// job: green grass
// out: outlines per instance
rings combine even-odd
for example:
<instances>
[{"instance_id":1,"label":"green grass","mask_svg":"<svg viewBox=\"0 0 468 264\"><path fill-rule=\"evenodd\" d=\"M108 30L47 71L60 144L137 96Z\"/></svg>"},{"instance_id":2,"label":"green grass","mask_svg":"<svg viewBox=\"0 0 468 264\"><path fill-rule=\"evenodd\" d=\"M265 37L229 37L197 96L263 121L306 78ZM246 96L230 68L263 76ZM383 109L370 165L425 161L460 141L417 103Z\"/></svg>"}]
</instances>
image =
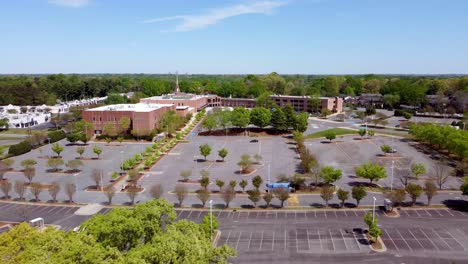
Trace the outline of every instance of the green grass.
<instances>
[{"instance_id":1,"label":"green grass","mask_svg":"<svg viewBox=\"0 0 468 264\"><path fill-rule=\"evenodd\" d=\"M10 129L8 130L4 130L0 131L0 134L29 134L29 130L27 129Z\"/></svg>"},{"instance_id":2,"label":"green grass","mask_svg":"<svg viewBox=\"0 0 468 264\"><path fill-rule=\"evenodd\" d=\"M17 140L21 141L25 139L24 137L18 137L6 136L2 136L0 133L0 141L3 140Z\"/></svg>"},{"instance_id":3,"label":"green grass","mask_svg":"<svg viewBox=\"0 0 468 264\"><path fill-rule=\"evenodd\" d=\"M352 130L348 129L340 128L333 128L331 129L330 129L314 133L307 135L306 138L307 139L324 138L327 133L331 131L334 132L337 136L353 134L357 135L357 131Z\"/></svg>"}]
</instances>

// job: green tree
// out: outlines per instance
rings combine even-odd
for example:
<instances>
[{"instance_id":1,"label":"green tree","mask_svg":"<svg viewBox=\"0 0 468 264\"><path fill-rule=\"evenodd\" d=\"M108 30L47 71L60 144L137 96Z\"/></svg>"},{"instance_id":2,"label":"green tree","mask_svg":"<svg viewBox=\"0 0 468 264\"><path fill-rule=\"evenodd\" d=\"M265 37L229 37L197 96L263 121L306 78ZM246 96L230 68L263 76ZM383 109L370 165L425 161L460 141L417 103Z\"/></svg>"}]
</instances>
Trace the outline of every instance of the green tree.
<instances>
[{"instance_id":1,"label":"green tree","mask_svg":"<svg viewBox=\"0 0 468 264\"><path fill-rule=\"evenodd\" d=\"M269 193L267 193L263 196L263 200L264 200L266 204L266 208L268 208L269 207L271 202L273 198L273 194Z\"/></svg>"},{"instance_id":2,"label":"green tree","mask_svg":"<svg viewBox=\"0 0 468 264\"><path fill-rule=\"evenodd\" d=\"M261 198L261 194L260 191L256 190L247 190L248 198L254 205L254 207L257 207L257 203L259 202Z\"/></svg>"},{"instance_id":3,"label":"green tree","mask_svg":"<svg viewBox=\"0 0 468 264\"><path fill-rule=\"evenodd\" d=\"M321 176L323 180L326 184L330 184L335 182L340 179L341 179L342 173L343 172L339 169L336 169L331 166L326 166L321 169Z\"/></svg>"},{"instance_id":4,"label":"green tree","mask_svg":"<svg viewBox=\"0 0 468 264\"><path fill-rule=\"evenodd\" d=\"M291 105L288 104L282 109L286 117L286 122L287 128L295 128L296 122L296 115L294 109Z\"/></svg>"},{"instance_id":5,"label":"green tree","mask_svg":"<svg viewBox=\"0 0 468 264\"><path fill-rule=\"evenodd\" d=\"M122 134L126 134L130 128L131 124L131 121L129 117L125 116L124 116L119 119L120 132Z\"/></svg>"},{"instance_id":6,"label":"green tree","mask_svg":"<svg viewBox=\"0 0 468 264\"><path fill-rule=\"evenodd\" d=\"M424 192L426 195L428 201L428 205L430 205L433 197L436 195L437 195L437 188L433 181L431 180L426 180L425 183L424 188Z\"/></svg>"},{"instance_id":7,"label":"green tree","mask_svg":"<svg viewBox=\"0 0 468 264\"><path fill-rule=\"evenodd\" d=\"M351 191L352 198L356 200L356 206L359 207L360 202L363 198L367 196L367 193L364 187L362 186L354 186Z\"/></svg>"},{"instance_id":8,"label":"green tree","mask_svg":"<svg viewBox=\"0 0 468 264\"><path fill-rule=\"evenodd\" d=\"M308 124L308 120L309 116L308 113L303 112L296 115L295 116L295 120L294 129L301 132L305 132L307 130Z\"/></svg>"},{"instance_id":9,"label":"green tree","mask_svg":"<svg viewBox=\"0 0 468 264\"><path fill-rule=\"evenodd\" d=\"M285 206L284 205L284 201L285 201L290 198L289 190L287 188L283 187L274 188L272 192L276 198L280 200L281 204L281 207Z\"/></svg>"},{"instance_id":10,"label":"green tree","mask_svg":"<svg viewBox=\"0 0 468 264\"><path fill-rule=\"evenodd\" d=\"M355 169L356 175L357 177L361 177L367 179L369 179L371 184L375 181L377 181L381 179L386 178L386 171L384 167L378 164L374 164L369 162L356 167Z\"/></svg>"},{"instance_id":11,"label":"green tree","mask_svg":"<svg viewBox=\"0 0 468 264\"><path fill-rule=\"evenodd\" d=\"M180 172L180 176L181 176L183 180L181 181L187 182L192 174L192 171L190 170L185 170Z\"/></svg>"},{"instance_id":12,"label":"green tree","mask_svg":"<svg viewBox=\"0 0 468 264\"><path fill-rule=\"evenodd\" d=\"M97 159L99 159L101 154L102 154L102 149L96 145L93 147L93 152L97 155Z\"/></svg>"},{"instance_id":13,"label":"green tree","mask_svg":"<svg viewBox=\"0 0 468 264\"><path fill-rule=\"evenodd\" d=\"M247 180L244 179L239 182L239 186L241 187L243 192L245 192L245 188L248 184Z\"/></svg>"},{"instance_id":14,"label":"green tree","mask_svg":"<svg viewBox=\"0 0 468 264\"><path fill-rule=\"evenodd\" d=\"M325 138L329 140L330 142L334 139L336 138L336 133L334 131L330 130L325 133Z\"/></svg>"},{"instance_id":15,"label":"green tree","mask_svg":"<svg viewBox=\"0 0 468 264\"><path fill-rule=\"evenodd\" d=\"M267 109L263 107L256 107L251 110L250 115L250 123L261 128L262 128L270 124L272 115L270 111Z\"/></svg>"},{"instance_id":16,"label":"green tree","mask_svg":"<svg viewBox=\"0 0 468 264\"><path fill-rule=\"evenodd\" d=\"M229 208L229 205L231 201L235 198L236 193L231 187L227 187L222 190L221 193L221 198L224 200L225 204L225 208Z\"/></svg>"},{"instance_id":17,"label":"green tree","mask_svg":"<svg viewBox=\"0 0 468 264\"><path fill-rule=\"evenodd\" d=\"M362 139L365 135L366 135L367 131L366 129L360 129L359 132L358 132Z\"/></svg>"},{"instance_id":18,"label":"green tree","mask_svg":"<svg viewBox=\"0 0 468 264\"><path fill-rule=\"evenodd\" d=\"M411 167L411 172L416 176L414 177L419 178L419 175L426 173L426 169L424 165L425 164L419 163L413 163Z\"/></svg>"},{"instance_id":19,"label":"green tree","mask_svg":"<svg viewBox=\"0 0 468 264\"><path fill-rule=\"evenodd\" d=\"M210 183L210 178L207 176L202 176L201 180L200 178L200 183L201 187L202 187L206 190L208 186Z\"/></svg>"},{"instance_id":20,"label":"green tree","mask_svg":"<svg viewBox=\"0 0 468 264\"><path fill-rule=\"evenodd\" d=\"M333 198L334 192L334 188L330 186L326 185L327 186L323 186L321 189L320 195L321 197L325 202L325 207L329 207L328 206L329 201Z\"/></svg>"},{"instance_id":21,"label":"green tree","mask_svg":"<svg viewBox=\"0 0 468 264\"><path fill-rule=\"evenodd\" d=\"M228 150L225 148L223 148L219 150L218 153L218 155L222 158L223 162L225 158L228 154Z\"/></svg>"},{"instance_id":22,"label":"green tree","mask_svg":"<svg viewBox=\"0 0 468 264\"><path fill-rule=\"evenodd\" d=\"M255 188L258 191L260 187L263 182L263 180L261 176L260 175L256 175L256 176L252 178L252 184Z\"/></svg>"},{"instance_id":23,"label":"green tree","mask_svg":"<svg viewBox=\"0 0 468 264\"><path fill-rule=\"evenodd\" d=\"M214 129L218 127L218 120L216 116L214 115L209 115L203 120L202 125L202 127L206 129L210 132Z\"/></svg>"},{"instance_id":24,"label":"green tree","mask_svg":"<svg viewBox=\"0 0 468 264\"><path fill-rule=\"evenodd\" d=\"M380 238L381 233L381 229L379 229L376 225L372 225L369 229L369 234L374 242L378 239L379 236Z\"/></svg>"},{"instance_id":25,"label":"green tree","mask_svg":"<svg viewBox=\"0 0 468 264\"><path fill-rule=\"evenodd\" d=\"M408 193L412 200L412 205L415 205L418 197L423 193L423 191L422 187L417 184L411 183L407 185L406 188L407 193Z\"/></svg>"},{"instance_id":26,"label":"green tree","mask_svg":"<svg viewBox=\"0 0 468 264\"><path fill-rule=\"evenodd\" d=\"M21 166L22 166L26 169L27 168L31 168L35 167L35 166L37 163L38 162L32 159L27 159L20 162Z\"/></svg>"},{"instance_id":27,"label":"green tree","mask_svg":"<svg viewBox=\"0 0 468 264\"><path fill-rule=\"evenodd\" d=\"M392 149L391 146L390 146L386 144L382 145L381 148L382 152L386 155L391 152Z\"/></svg>"},{"instance_id":28,"label":"green tree","mask_svg":"<svg viewBox=\"0 0 468 264\"><path fill-rule=\"evenodd\" d=\"M78 147L76 150L76 151L79 155L80 160L81 159L83 154L84 154L85 150L85 148L83 147Z\"/></svg>"},{"instance_id":29,"label":"green tree","mask_svg":"<svg viewBox=\"0 0 468 264\"><path fill-rule=\"evenodd\" d=\"M197 190L196 194L198 199L202 202L202 207L205 207L206 203L209 199L211 195L211 193L206 189L205 188Z\"/></svg>"},{"instance_id":30,"label":"green tree","mask_svg":"<svg viewBox=\"0 0 468 264\"><path fill-rule=\"evenodd\" d=\"M58 143L56 143L52 145L52 151L56 153L58 158L59 156L60 158L60 153L63 152L64 148L63 146Z\"/></svg>"},{"instance_id":31,"label":"green tree","mask_svg":"<svg viewBox=\"0 0 468 264\"><path fill-rule=\"evenodd\" d=\"M47 162L47 166L51 168L51 170L55 171L59 171L61 166L65 165L64 164L64 162L62 158L49 158Z\"/></svg>"},{"instance_id":32,"label":"green tree","mask_svg":"<svg viewBox=\"0 0 468 264\"><path fill-rule=\"evenodd\" d=\"M225 183L223 183L225 182L219 179L216 179L216 183L215 181L216 185L219 187L219 191L220 193L222 189Z\"/></svg>"},{"instance_id":33,"label":"green tree","mask_svg":"<svg viewBox=\"0 0 468 264\"><path fill-rule=\"evenodd\" d=\"M199 147L200 155L204 156L206 162L207 159L207 156L209 156L211 152L212 148L208 144L204 144Z\"/></svg>"},{"instance_id":34,"label":"green tree","mask_svg":"<svg viewBox=\"0 0 468 264\"><path fill-rule=\"evenodd\" d=\"M231 114L231 121L233 126L240 127L240 128L247 127L250 121L250 111L243 107L235 107Z\"/></svg>"},{"instance_id":35,"label":"green tree","mask_svg":"<svg viewBox=\"0 0 468 264\"><path fill-rule=\"evenodd\" d=\"M80 160L72 159L74 160L69 160L66 164L67 167L73 172L78 172L80 167L82 167L84 165L82 161Z\"/></svg>"},{"instance_id":36,"label":"green tree","mask_svg":"<svg viewBox=\"0 0 468 264\"><path fill-rule=\"evenodd\" d=\"M272 111L271 124L275 130L276 129L278 131L283 131L287 130L288 126L287 122L287 118L284 112L281 108L274 108Z\"/></svg>"},{"instance_id":37,"label":"green tree","mask_svg":"<svg viewBox=\"0 0 468 264\"><path fill-rule=\"evenodd\" d=\"M342 189L338 189L337 194L338 199L341 201L341 207L344 207L345 201L349 199L349 192Z\"/></svg>"},{"instance_id":38,"label":"green tree","mask_svg":"<svg viewBox=\"0 0 468 264\"><path fill-rule=\"evenodd\" d=\"M241 155L241 159L238 163L238 164L241 168L241 172L244 173L246 173L248 171L252 164L252 161L250 159L250 155L246 154L242 154L244 155Z\"/></svg>"},{"instance_id":39,"label":"green tree","mask_svg":"<svg viewBox=\"0 0 468 264\"><path fill-rule=\"evenodd\" d=\"M463 182L461 186L460 187L460 192L461 190L463 195L468 195L468 178L466 175L463 179Z\"/></svg>"}]
</instances>

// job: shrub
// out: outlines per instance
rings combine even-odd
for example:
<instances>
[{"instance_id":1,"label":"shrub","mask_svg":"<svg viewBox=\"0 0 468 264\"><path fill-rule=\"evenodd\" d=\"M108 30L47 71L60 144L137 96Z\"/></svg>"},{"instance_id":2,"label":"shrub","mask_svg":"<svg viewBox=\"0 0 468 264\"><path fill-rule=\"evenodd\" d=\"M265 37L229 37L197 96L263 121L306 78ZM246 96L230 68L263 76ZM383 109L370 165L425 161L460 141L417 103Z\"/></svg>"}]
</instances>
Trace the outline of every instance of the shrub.
<instances>
[{"instance_id":1,"label":"shrub","mask_svg":"<svg viewBox=\"0 0 468 264\"><path fill-rule=\"evenodd\" d=\"M11 155L15 156L23 154L31 151L32 148L30 143L29 142L25 140L15 145L10 146L8 154Z\"/></svg>"},{"instance_id":2,"label":"shrub","mask_svg":"<svg viewBox=\"0 0 468 264\"><path fill-rule=\"evenodd\" d=\"M47 134L48 138L50 139L50 143L54 143L67 137L66 133L62 130L55 130L57 131L52 131Z\"/></svg>"}]
</instances>

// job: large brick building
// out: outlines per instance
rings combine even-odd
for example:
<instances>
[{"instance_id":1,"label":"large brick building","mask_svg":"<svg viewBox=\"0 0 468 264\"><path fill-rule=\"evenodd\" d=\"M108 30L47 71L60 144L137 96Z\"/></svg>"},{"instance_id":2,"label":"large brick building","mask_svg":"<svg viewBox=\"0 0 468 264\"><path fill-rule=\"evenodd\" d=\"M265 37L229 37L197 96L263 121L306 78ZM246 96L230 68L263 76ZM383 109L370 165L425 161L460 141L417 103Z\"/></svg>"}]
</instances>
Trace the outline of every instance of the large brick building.
<instances>
[{"instance_id":1,"label":"large brick building","mask_svg":"<svg viewBox=\"0 0 468 264\"><path fill-rule=\"evenodd\" d=\"M173 94L166 94L161 96L157 96L145 98L140 99L140 103L157 104L173 104L177 107L184 107L188 106L191 110L191 112L195 112L199 111L204 108L209 107L214 107L221 106L221 98L215 95L197 95L177 92Z\"/></svg>"},{"instance_id":2,"label":"large brick building","mask_svg":"<svg viewBox=\"0 0 468 264\"><path fill-rule=\"evenodd\" d=\"M137 131L142 134L149 134L157 125L162 117L167 111L176 110L176 106L173 104L151 104L139 103L137 104L124 104L110 105L84 110L82 113L82 118L87 121L93 123L95 127L94 130L87 133L102 134L106 125L107 124L111 124L117 129L120 124L121 117L128 117L130 120L130 131Z\"/></svg>"}]
</instances>

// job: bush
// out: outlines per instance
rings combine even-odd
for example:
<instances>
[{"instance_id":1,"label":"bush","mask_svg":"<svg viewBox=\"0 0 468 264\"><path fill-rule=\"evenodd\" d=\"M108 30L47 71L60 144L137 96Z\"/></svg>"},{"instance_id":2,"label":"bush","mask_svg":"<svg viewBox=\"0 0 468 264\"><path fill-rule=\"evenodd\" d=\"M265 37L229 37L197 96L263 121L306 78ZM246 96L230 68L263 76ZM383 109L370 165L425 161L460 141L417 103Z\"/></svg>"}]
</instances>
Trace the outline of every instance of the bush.
<instances>
[{"instance_id":1,"label":"bush","mask_svg":"<svg viewBox=\"0 0 468 264\"><path fill-rule=\"evenodd\" d=\"M23 154L31 151L32 149L31 144L27 141L26 140L14 145L10 146L8 154L11 155L15 156Z\"/></svg>"},{"instance_id":2,"label":"bush","mask_svg":"<svg viewBox=\"0 0 468 264\"><path fill-rule=\"evenodd\" d=\"M54 143L67 137L66 133L62 130L55 130L57 131L52 131L47 134L48 138L50 139L50 143Z\"/></svg>"}]
</instances>

